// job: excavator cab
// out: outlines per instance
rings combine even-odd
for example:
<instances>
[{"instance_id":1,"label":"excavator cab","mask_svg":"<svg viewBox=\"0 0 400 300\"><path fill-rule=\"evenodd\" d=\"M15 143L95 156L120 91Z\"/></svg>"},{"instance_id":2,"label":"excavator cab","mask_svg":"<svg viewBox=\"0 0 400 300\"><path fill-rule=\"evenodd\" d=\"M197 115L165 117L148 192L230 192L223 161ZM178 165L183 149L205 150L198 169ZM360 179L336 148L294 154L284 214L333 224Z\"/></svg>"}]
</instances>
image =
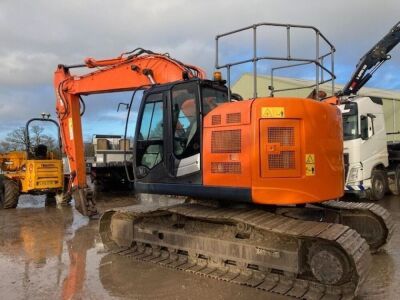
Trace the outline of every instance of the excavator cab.
<instances>
[{"instance_id":1,"label":"excavator cab","mask_svg":"<svg viewBox=\"0 0 400 300\"><path fill-rule=\"evenodd\" d=\"M200 170L200 163L202 139L202 127L203 119L209 112L220 104L229 102L227 87L217 81L194 79L178 83L158 86L148 90L144 95L139 114L135 137L134 172L140 190L144 192L151 188L161 193L163 189L169 189L168 183L198 184L202 182ZM149 183L157 183L150 186Z\"/></svg>"}]
</instances>

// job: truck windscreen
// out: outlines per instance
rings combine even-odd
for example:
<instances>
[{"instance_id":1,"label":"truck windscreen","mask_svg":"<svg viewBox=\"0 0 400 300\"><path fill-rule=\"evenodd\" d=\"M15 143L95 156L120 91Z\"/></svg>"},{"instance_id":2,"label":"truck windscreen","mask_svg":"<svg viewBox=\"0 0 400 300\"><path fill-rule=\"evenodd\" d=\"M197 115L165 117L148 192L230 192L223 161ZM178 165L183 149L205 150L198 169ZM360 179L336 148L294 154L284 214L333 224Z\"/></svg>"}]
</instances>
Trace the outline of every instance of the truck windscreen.
<instances>
[{"instance_id":1,"label":"truck windscreen","mask_svg":"<svg viewBox=\"0 0 400 300\"><path fill-rule=\"evenodd\" d=\"M342 109L343 129L343 137L345 141L354 139L359 138L358 121L358 114L357 103L352 102L354 103L346 103L343 110Z\"/></svg>"}]
</instances>

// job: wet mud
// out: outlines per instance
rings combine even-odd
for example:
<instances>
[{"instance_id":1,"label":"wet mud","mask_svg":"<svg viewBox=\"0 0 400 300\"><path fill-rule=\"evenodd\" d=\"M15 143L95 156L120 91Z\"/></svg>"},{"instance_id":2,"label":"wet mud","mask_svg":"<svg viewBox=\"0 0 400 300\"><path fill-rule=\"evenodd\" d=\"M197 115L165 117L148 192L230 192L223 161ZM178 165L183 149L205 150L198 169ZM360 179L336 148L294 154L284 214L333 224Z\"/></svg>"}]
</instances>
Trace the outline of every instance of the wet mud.
<instances>
[{"instance_id":1,"label":"wet mud","mask_svg":"<svg viewBox=\"0 0 400 300\"><path fill-rule=\"evenodd\" d=\"M126 257L107 253L102 244L98 232L97 221L91 221L77 213L73 207L45 207L43 197L22 196L16 210L0 210L0 299L213 299L292 299L274 294L270 294L249 288L165 268L149 263L138 262ZM390 243L385 250L373 256L373 264L367 280L361 287L358 299L397 299L400 292L400 253L398 249L400 245L400 232L396 230ZM154 205L159 204L160 199L135 199L134 195L120 194L101 194L98 202L99 210L104 211L113 207L147 203ZM390 210L398 226L400 222L400 197L389 196L379 203ZM171 199L165 198L160 201L173 203Z\"/></svg>"}]
</instances>

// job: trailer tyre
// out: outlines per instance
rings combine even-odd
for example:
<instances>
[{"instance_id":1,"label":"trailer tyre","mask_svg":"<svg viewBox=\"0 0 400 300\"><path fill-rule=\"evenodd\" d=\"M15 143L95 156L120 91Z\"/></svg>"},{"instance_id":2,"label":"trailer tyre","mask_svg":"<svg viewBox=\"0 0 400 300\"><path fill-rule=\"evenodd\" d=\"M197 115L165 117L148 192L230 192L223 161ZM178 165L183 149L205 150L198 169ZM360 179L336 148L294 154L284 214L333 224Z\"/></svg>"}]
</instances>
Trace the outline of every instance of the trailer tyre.
<instances>
[{"instance_id":1,"label":"trailer tyre","mask_svg":"<svg viewBox=\"0 0 400 300\"><path fill-rule=\"evenodd\" d=\"M6 178L2 178L0 184L0 195L1 193L0 200L0 207L6 209L16 208L18 204L19 194L19 188L18 183L12 180Z\"/></svg>"},{"instance_id":2,"label":"trailer tyre","mask_svg":"<svg viewBox=\"0 0 400 300\"><path fill-rule=\"evenodd\" d=\"M375 201L383 199L388 189L388 184L387 177L385 172L381 170L375 170L372 172L371 189L370 199Z\"/></svg>"}]
</instances>

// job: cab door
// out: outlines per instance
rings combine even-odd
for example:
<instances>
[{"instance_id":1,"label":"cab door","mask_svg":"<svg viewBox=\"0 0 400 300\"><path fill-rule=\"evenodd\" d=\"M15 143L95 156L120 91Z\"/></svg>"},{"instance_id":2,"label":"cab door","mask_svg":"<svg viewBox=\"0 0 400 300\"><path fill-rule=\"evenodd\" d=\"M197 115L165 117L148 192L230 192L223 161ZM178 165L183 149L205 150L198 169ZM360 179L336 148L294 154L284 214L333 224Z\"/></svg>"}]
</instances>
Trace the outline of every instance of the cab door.
<instances>
[{"instance_id":1,"label":"cab door","mask_svg":"<svg viewBox=\"0 0 400 300\"><path fill-rule=\"evenodd\" d=\"M199 96L199 83L195 81L175 85L171 88L169 114L170 114L169 135L170 136L167 149L168 163L168 169L170 174L174 179L174 183L201 183L200 165L201 133L201 122Z\"/></svg>"},{"instance_id":2,"label":"cab door","mask_svg":"<svg viewBox=\"0 0 400 300\"><path fill-rule=\"evenodd\" d=\"M135 177L137 181L152 183L163 182L168 175L165 160L165 138L166 132L164 124L164 120L167 119L166 109L167 93L163 92L155 92L146 95L143 103L139 111L138 124L139 125L136 130L135 142L134 165Z\"/></svg>"}]
</instances>

